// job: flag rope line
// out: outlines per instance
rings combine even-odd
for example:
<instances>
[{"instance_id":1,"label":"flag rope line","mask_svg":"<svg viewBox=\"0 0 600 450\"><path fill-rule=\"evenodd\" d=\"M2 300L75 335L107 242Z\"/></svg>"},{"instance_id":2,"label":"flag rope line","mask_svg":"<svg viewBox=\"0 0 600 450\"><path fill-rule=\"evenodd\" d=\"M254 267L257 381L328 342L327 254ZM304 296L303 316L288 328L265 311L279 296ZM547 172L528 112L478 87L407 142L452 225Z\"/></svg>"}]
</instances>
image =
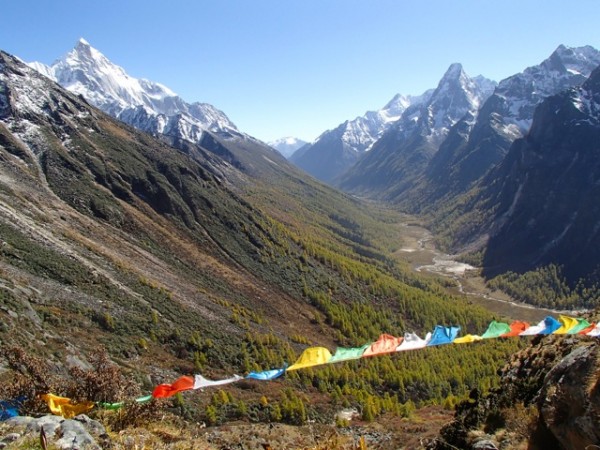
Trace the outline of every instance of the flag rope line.
<instances>
[{"instance_id":1,"label":"flag rope line","mask_svg":"<svg viewBox=\"0 0 600 450\"><path fill-rule=\"evenodd\" d=\"M266 381L275 379L290 371L340 362L442 345L471 343L496 338L519 336L550 335L583 335L593 337L600 337L600 323L590 323L585 319L576 318L560 315L558 319L548 316L535 325L520 321L509 323L492 321L482 335L468 334L459 338L460 327L438 325L422 339L415 333L405 333L403 337L397 337L384 333L374 342L355 348L338 347L333 355L324 347L309 347L305 349L295 363L290 366L258 372L251 372L244 377L237 375L222 380L210 380L199 374L192 376L182 376L170 384L160 384L154 388L152 394L134 399L135 403L144 403L156 398L168 398L180 392L208 388L225 385L246 379ZM54 414L69 418L97 407L113 410L119 409L126 405L124 401L113 403L88 401L82 402L74 402L69 398L47 393L40 397L47 402L50 411ZM0 421L19 415L18 409L25 399L21 397L19 399L0 401Z\"/></svg>"}]
</instances>

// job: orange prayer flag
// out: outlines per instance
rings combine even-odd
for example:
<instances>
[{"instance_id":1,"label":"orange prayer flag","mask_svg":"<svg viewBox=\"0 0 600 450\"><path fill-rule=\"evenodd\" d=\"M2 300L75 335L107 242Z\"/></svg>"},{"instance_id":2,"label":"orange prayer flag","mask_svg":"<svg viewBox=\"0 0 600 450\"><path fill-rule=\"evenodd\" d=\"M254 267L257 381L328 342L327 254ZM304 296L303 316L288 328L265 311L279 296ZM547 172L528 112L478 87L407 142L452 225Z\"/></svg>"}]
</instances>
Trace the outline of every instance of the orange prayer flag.
<instances>
[{"instance_id":1,"label":"orange prayer flag","mask_svg":"<svg viewBox=\"0 0 600 450\"><path fill-rule=\"evenodd\" d=\"M387 334L382 334L377 341L373 342L365 351L362 356L364 357L396 352L397 347L402 343L403 339L402 337L397 337Z\"/></svg>"},{"instance_id":2,"label":"orange prayer flag","mask_svg":"<svg viewBox=\"0 0 600 450\"><path fill-rule=\"evenodd\" d=\"M501 335L500 337L510 337L517 336L524 331L530 327L529 323L520 321L515 321L510 324L510 327L511 331Z\"/></svg>"},{"instance_id":3,"label":"orange prayer flag","mask_svg":"<svg viewBox=\"0 0 600 450\"><path fill-rule=\"evenodd\" d=\"M189 376L182 376L173 383L171 384L163 384L156 386L152 394L153 397L158 398L163 398L170 397L181 391L189 390L193 389L194 385L194 378Z\"/></svg>"},{"instance_id":4,"label":"orange prayer flag","mask_svg":"<svg viewBox=\"0 0 600 450\"><path fill-rule=\"evenodd\" d=\"M591 331L596 327L596 324L594 323L593 322L590 326L582 330L577 334L580 334L585 335Z\"/></svg>"}]
</instances>

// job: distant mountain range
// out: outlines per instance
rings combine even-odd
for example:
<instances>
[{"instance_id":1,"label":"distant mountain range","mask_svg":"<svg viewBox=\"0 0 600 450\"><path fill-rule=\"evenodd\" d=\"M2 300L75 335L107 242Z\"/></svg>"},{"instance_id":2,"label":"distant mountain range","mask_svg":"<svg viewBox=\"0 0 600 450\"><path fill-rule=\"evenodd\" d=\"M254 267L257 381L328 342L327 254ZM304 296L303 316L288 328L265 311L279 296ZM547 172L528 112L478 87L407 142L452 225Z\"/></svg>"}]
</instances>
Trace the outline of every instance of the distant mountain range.
<instances>
[{"instance_id":1,"label":"distant mountain range","mask_svg":"<svg viewBox=\"0 0 600 450\"><path fill-rule=\"evenodd\" d=\"M395 123L372 145L371 150L358 160L356 164L343 174L336 183L343 189L363 195L384 196L390 199L406 189L425 168L449 133L451 128L466 115L475 115L479 108L492 93L494 83L482 78L472 79L464 71L460 64L452 64L442 78L437 87L425 101L409 107Z\"/></svg>"},{"instance_id":2,"label":"distant mountain range","mask_svg":"<svg viewBox=\"0 0 600 450\"><path fill-rule=\"evenodd\" d=\"M387 131L357 163L343 174L335 183L345 190L362 195L369 195L401 203L409 209L416 212L435 204L436 199L462 192L503 158L512 142L526 133L531 123L535 107L546 97L583 82L600 62L600 53L591 47L573 49L560 46L547 60L503 81L492 91L489 82L486 90L479 89L480 95L473 89L481 86L462 73L462 81L451 82L453 71L449 70L436 90L434 100L424 104L416 111L406 111L398 122ZM450 111L443 111L444 105L450 105ZM459 72L455 67L454 76Z\"/></svg>"},{"instance_id":3,"label":"distant mountain range","mask_svg":"<svg viewBox=\"0 0 600 450\"><path fill-rule=\"evenodd\" d=\"M462 193L494 166L503 160L512 142L527 133L532 122L535 109L544 99L572 87L581 85L595 68L600 64L600 52L591 47L571 48L559 46L548 59L500 82L493 94L474 115L465 116L455 127L441 145L417 183L413 185L400 201L412 211L428 211L437 208L437 202Z\"/></svg>"},{"instance_id":4,"label":"distant mountain range","mask_svg":"<svg viewBox=\"0 0 600 450\"><path fill-rule=\"evenodd\" d=\"M470 78L459 64L452 64L436 87L418 96L397 95L380 110L370 112L324 133L313 143L305 143L293 138L284 138L269 144L287 157L292 151L291 161L314 176L354 194L394 202L408 212L425 214L434 228L439 230L450 250L485 248L489 238L491 246L485 260L486 266L513 267L509 261L499 262L500 256L492 251L495 235L501 236L508 222L507 216L493 216L500 203L490 200L484 201L482 195L499 199L499 193L491 194L490 187L502 184L502 168L513 142L527 135L534 118L534 111L545 99L582 84L600 63L600 52L590 46L575 48L559 46L548 59L498 83L481 76ZM185 142L197 144L245 173L265 179L282 176L278 166L292 175L295 170L265 144L239 131L226 115L210 105L199 103L189 104L161 84L129 77L123 69L113 64L84 40L80 40L73 50L50 66L34 63L30 65L114 116L140 129L160 137L183 151L193 153L199 151ZM521 269L552 259L520 258L527 263ZM477 198L477 220L471 211L463 210ZM533 216L528 223L536 222Z\"/></svg>"},{"instance_id":5,"label":"distant mountain range","mask_svg":"<svg viewBox=\"0 0 600 450\"><path fill-rule=\"evenodd\" d=\"M301 148L291 156L290 160L301 168L322 181L331 182L354 164L362 154L368 150L373 144L392 124L398 120L409 106L418 104L428 99L432 92L429 91L420 96L405 96L398 94L379 111L368 111L365 115L343 123L333 130L326 131L318 137L316 141Z\"/></svg>"},{"instance_id":6,"label":"distant mountain range","mask_svg":"<svg viewBox=\"0 0 600 450\"><path fill-rule=\"evenodd\" d=\"M368 116L344 123L335 130L326 132L314 143L299 150L291 160L315 176L354 194L392 202L411 213L424 214L451 251L483 251L483 267L489 276L511 270L521 272L549 264L564 266L564 274L572 281L587 277L599 267L600 257L594 246L600 216L595 215L596 208L585 199L597 198L594 129L596 124L593 87L596 74L587 79L600 64L600 52L589 46L571 48L561 45L544 61L502 81L497 85L482 78L470 79L459 64L453 64L435 89L395 109L398 118L390 122L377 121L379 133L352 134L356 124L364 124ZM352 140L347 137L356 135L369 138ZM349 144L362 141L362 146ZM574 110L580 117L573 119Z\"/></svg>"},{"instance_id":7,"label":"distant mountain range","mask_svg":"<svg viewBox=\"0 0 600 450\"><path fill-rule=\"evenodd\" d=\"M281 153L284 157L289 158L294 152L309 143L305 141L294 137L285 137L267 143L273 148L274 148Z\"/></svg>"}]
</instances>

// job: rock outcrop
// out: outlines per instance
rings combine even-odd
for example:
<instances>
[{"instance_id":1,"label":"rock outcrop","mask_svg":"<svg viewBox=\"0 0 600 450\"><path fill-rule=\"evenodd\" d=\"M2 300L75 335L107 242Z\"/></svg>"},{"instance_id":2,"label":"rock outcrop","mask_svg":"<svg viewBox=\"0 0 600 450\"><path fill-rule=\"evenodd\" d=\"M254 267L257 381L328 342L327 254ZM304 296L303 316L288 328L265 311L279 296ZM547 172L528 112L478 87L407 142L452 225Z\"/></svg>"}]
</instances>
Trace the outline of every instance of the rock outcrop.
<instances>
[{"instance_id":1,"label":"rock outcrop","mask_svg":"<svg viewBox=\"0 0 600 450\"><path fill-rule=\"evenodd\" d=\"M60 449L99 449L104 448L109 439L104 427L100 422L91 419L85 415L79 415L72 419L64 419L58 416L47 415L38 418L19 416L9 419L4 423L0 437L0 448L4 448L10 444L16 445L20 448L42 439Z\"/></svg>"},{"instance_id":2,"label":"rock outcrop","mask_svg":"<svg viewBox=\"0 0 600 450\"><path fill-rule=\"evenodd\" d=\"M516 354L502 371L501 387L486 396L480 396L478 392L472 392L469 400L458 405L454 421L442 429L441 436L431 448L438 450L461 448L465 449L486 448L509 449L526 448L530 450L541 449L583 449L600 444L600 345L596 338L570 337L550 337L536 338L531 346Z\"/></svg>"}]
</instances>

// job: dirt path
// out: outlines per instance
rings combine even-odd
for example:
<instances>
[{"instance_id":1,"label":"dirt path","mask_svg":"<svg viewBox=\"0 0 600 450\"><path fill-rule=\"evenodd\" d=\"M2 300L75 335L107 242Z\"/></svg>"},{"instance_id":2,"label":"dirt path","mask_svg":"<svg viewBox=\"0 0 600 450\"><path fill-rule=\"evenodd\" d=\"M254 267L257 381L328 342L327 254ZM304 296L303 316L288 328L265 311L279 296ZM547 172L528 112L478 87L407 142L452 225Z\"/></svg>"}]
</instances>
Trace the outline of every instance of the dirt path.
<instances>
[{"instance_id":1,"label":"dirt path","mask_svg":"<svg viewBox=\"0 0 600 450\"><path fill-rule=\"evenodd\" d=\"M454 256L445 254L437 250L434 243L432 234L425 228L413 220L399 224L402 243L395 255L399 258L408 262L415 271L440 276L451 278L456 282L454 293L465 295L474 303L482 306L501 317L523 320L534 322L541 320L549 314L555 314L560 312L536 307L515 301L507 295L499 291L490 291L487 287L477 268L455 260Z\"/></svg>"}]
</instances>

